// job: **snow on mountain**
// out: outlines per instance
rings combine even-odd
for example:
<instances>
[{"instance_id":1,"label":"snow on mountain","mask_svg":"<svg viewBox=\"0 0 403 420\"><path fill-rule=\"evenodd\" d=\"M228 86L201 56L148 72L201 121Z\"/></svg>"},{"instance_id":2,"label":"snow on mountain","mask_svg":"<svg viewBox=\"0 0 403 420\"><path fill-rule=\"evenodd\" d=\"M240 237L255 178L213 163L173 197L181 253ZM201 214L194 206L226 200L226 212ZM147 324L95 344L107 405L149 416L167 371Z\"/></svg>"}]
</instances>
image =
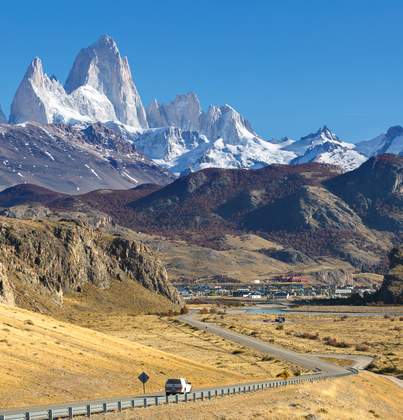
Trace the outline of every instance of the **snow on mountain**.
<instances>
[{"instance_id":1,"label":"snow on mountain","mask_svg":"<svg viewBox=\"0 0 403 420\"><path fill-rule=\"evenodd\" d=\"M386 153L396 154L399 155L403 155L403 127L399 126L394 126L389 128L387 132L380 135L371 140L361 142L356 145L357 150L366 156L369 157Z\"/></svg>"},{"instance_id":2,"label":"snow on mountain","mask_svg":"<svg viewBox=\"0 0 403 420\"><path fill-rule=\"evenodd\" d=\"M28 67L24 77L19 86L11 106L10 123L22 123L28 121L32 121L45 124L50 123L73 121L75 122L89 120L74 109L74 105L71 99L65 92L63 87L56 79L48 77L43 71L42 61L39 58L35 58Z\"/></svg>"},{"instance_id":3,"label":"snow on mountain","mask_svg":"<svg viewBox=\"0 0 403 420\"><path fill-rule=\"evenodd\" d=\"M316 162L330 164L338 166L344 171L348 171L354 169L362 164L367 158L356 150L353 144L341 141L331 130L325 126L314 133L306 136L286 147L284 149L294 151L300 155L291 161L291 164L299 164L312 162Z\"/></svg>"},{"instance_id":4,"label":"snow on mountain","mask_svg":"<svg viewBox=\"0 0 403 420\"><path fill-rule=\"evenodd\" d=\"M176 165L178 157L182 156L198 149L200 145L208 144L209 142L206 137L196 131L188 131L175 127L171 127L153 128L134 135L134 143L137 150L156 162L168 167Z\"/></svg>"},{"instance_id":5,"label":"snow on mountain","mask_svg":"<svg viewBox=\"0 0 403 420\"><path fill-rule=\"evenodd\" d=\"M0 107L0 124L8 122L7 121L7 119L5 115L2 110L1 105Z\"/></svg>"},{"instance_id":6,"label":"snow on mountain","mask_svg":"<svg viewBox=\"0 0 403 420\"><path fill-rule=\"evenodd\" d=\"M285 146L283 150L287 150L295 152L299 156L304 154L307 150L313 146L319 145L329 141L332 142L340 142L337 136L326 126L322 127L316 132L303 137L297 141Z\"/></svg>"},{"instance_id":7,"label":"snow on mountain","mask_svg":"<svg viewBox=\"0 0 403 420\"><path fill-rule=\"evenodd\" d=\"M358 167L368 159L353 148L344 146L347 143L326 141L326 142L309 147L302 156L297 157L291 161L291 164L298 164L314 162L330 164L337 166L344 172L352 170Z\"/></svg>"},{"instance_id":8,"label":"snow on mountain","mask_svg":"<svg viewBox=\"0 0 403 420\"><path fill-rule=\"evenodd\" d=\"M237 111L229 105L219 106L210 106L206 112L202 111L197 96L193 93L179 95L171 102L167 104L160 104L155 100L147 109L148 121L151 127L157 127L134 136L134 142L138 150L157 163L169 169L175 173L193 171L209 167L232 168L257 168L272 163L286 163L295 157L295 153L281 150L281 145L273 144L261 138L256 134L248 121Z\"/></svg>"},{"instance_id":9,"label":"snow on mountain","mask_svg":"<svg viewBox=\"0 0 403 420\"><path fill-rule=\"evenodd\" d=\"M172 126L191 131L198 130L200 124L199 119L202 112L198 97L193 93L186 93L188 94L177 95L174 100L167 104L161 104L154 100L146 110L149 126L154 128L161 127Z\"/></svg>"},{"instance_id":10,"label":"snow on mountain","mask_svg":"<svg viewBox=\"0 0 403 420\"><path fill-rule=\"evenodd\" d=\"M87 89L91 87L97 92L103 95L109 100L113 107L116 115L116 119L123 123L134 127L143 128L147 128L146 114L132 77L127 57L122 58L115 42L111 37L104 35L95 43L89 47L81 50L76 58L65 85L65 89L68 94L72 94L75 90L85 86Z\"/></svg>"},{"instance_id":11,"label":"snow on mountain","mask_svg":"<svg viewBox=\"0 0 403 420\"><path fill-rule=\"evenodd\" d=\"M0 190L16 184L25 183L30 183L43 186L60 192L75 193L82 193L98 189L126 189L135 187L143 183L166 184L175 179L173 175L146 158L135 149L132 143L116 131L109 129L100 123L96 123L84 126L73 126L53 124L46 125L35 123L26 123L15 125L0 125Z\"/></svg>"},{"instance_id":12,"label":"snow on mountain","mask_svg":"<svg viewBox=\"0 0 403 420\"><path fill-rule=\"evenodd\" d=\"M136 128L146 128L147 124L144 109L134 84L126 58L121 58L116 45L110 37L104 36L91 46L79 52L66 83L65 89L58 80L44 73L42 63L39 58L35 58L29 66L12 102L10 119L11 123L21 123L31 121L44 124L51 123L64 123L73 124L81 122L101 122L118 120L125 124L129 124Z\"/></svg>"}]
</instances>

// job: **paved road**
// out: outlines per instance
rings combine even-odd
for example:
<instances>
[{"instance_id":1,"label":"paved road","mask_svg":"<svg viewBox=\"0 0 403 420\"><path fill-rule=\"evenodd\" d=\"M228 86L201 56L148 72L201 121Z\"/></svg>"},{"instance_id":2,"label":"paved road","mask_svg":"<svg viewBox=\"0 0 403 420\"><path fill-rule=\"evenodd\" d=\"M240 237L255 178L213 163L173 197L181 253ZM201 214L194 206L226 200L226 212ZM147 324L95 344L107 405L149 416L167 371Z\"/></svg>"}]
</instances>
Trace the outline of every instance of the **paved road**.
<instances>
[{"instance_id":1,"label":"paved road","mask_svg":"<svg viewBox=\"0 0 403 420\"><path fill-rule=\"evenodd\" d=\"M214 334L247 347L252 348L258 351L269 354L275 358L293 363L311 370L319 370L324 373L339 373L346 372L346 368L329 363L314 355L303 354L272 344L260 340L256 338L243 335L224 328L214 324L200 321L195 318L195 312L191 312L188 314L179 316L178 319L187 324L200 330L207 331ZM330 354L326 357L333 357Z\"/></svg>"},{"instance_id":2,"label":"paved road","mask_svg":"<svg viewBox=\"0 0 403 420\"><path fill-rule=\"evenodd\" d=\"M220 395L229 393L244 392L246 388L260 389L299 383L306 381L354 374L356 371L328 363L320 359L318 355L303 354L261 341L255 338L239 334L214 324L203 322L195 319L195 312L178 317L179 320L198 329L212 333L226 339L271 355L279 359L293 363L315 371L316 373L286 380L281 379L229 385L221 387L200 388L190 395L189 399L207 398L208 393ZM74 406L74 415L85 414L88 405L90 405L92 413L105 411L105 403L107 411L119 408L118 404L120 403L120 408L139 407L144 407L144 397L148 398L145 405L152 405L166 403L164 392L142 395L77 402L66 404L60 404L52 406L30 407L4 411L0 409L0 414L4 414L7 420L25 419L25 412L32 412L31 419L43 419L48 418L48 411L52 409L54 418L68 416L68 408ZM186 396L180 395L177 400L185 401ZM175 396L170 396L168 402L175 402Z\"/></svg>"}]
</instances>

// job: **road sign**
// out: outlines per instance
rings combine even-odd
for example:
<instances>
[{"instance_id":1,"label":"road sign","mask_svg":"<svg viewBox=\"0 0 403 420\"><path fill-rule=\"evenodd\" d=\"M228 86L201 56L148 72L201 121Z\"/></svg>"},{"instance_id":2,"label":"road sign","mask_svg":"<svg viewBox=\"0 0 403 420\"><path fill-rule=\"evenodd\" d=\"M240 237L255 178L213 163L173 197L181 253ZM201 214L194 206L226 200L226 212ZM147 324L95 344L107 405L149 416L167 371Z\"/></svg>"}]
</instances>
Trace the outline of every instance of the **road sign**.
<instances>
[{"instance_id":1,"label":"road sign","mask_svg":"<svg viewBox=\"0 0 403 420\"><path fill-rule=\"evenodd\" d=\"M139 381L142 382L143 386L143 392L145 395L145 383L149 380L149 376L144 372L142 372L138 377Z\"/></svg>"},{"instance_id":2,"label":"road sign","mask_svg":"<svg viewBox=\"0 0 403 420\"><path fill-rule=\"evenodd\" d=\"M144 372L142 372L138 377L138 378L142 383L146 383L149 379L149 376Z\"/></svg>"}]
</instances>

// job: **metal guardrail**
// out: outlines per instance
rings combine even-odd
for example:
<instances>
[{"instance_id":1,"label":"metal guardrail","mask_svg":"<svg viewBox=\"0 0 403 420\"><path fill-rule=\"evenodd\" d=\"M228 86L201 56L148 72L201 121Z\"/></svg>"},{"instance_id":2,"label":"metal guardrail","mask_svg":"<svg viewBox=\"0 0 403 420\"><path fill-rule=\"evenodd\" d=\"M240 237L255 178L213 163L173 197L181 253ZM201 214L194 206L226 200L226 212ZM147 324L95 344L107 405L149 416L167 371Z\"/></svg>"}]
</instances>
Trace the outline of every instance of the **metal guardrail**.
<instances>
[{"instance_id":1,"label":"metal guardrail","mask_svg":"<svg viewBox=\"0 0 403 420\"><path fill-rule=\"evenodd\" d=\"M116 400L110 399L104 402L100 401L92 404L80 403L72 404L68 406L59 407L55 406L24 412L17 412L17 410L11 410L7 411L0 409L0 420L40 420L45 419L52 420L58 418L67 418L71 419L75 416L85 416L89 417L93 414L105 413L113 411L120 411L130 408L145 408L153 406L176 403L188 402L222 397L236 394L240 394L304 383L358 374L358 369L350 368L345 371L338 373L323 373L304 375L282 380L273 380L253 383L242 385L212 388L209 390L197 391L187 394L179 394L171 396L159 396L137 397L117 399Z\"/></svg>"}]
</instances>

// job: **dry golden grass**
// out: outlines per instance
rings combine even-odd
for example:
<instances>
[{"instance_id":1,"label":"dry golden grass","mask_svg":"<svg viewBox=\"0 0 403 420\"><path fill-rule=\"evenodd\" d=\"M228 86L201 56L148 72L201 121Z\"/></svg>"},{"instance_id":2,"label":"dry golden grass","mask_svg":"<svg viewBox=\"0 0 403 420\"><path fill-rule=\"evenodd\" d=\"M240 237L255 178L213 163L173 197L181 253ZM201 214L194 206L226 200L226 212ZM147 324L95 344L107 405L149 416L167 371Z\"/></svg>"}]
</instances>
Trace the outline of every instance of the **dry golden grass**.
<instances>
[{"instance_id":1,"label":"dry golden grass","mask_svg":"<svg viewBox=\"0 0 403 420\"><path fill-rule=\"evenodd\" d=\"M45 315L3 305L0 305L0 407L5 408L89 399L137 394L142 391L137 376L144 370L151 376L147 389L151 391L161 390L167 377L186 376L197 386L239 382L251 380L248 372L238 372L214 368L204 360L186 359L179 355L181 342L172 347L171 354L122 338L105 334L53 319ZM120 323L120 330L126 330L125 323ZM141 318L133 323L140 325Z\"/></svg>"},{"instance_id":2,"label":"dry golden grass","mask_svg":"<svg viewBox=\"0 0 403 420\"><path fill-rule=\"evenodd\" d=\"M337 353L368 355L375 358L369 368L375 372L390 374L400 377L403 375L403 319L399 317L385 318L381 316L345 316L326 314L316 315L290 314L286 316L286 323L280 327L273 322L275 315L257 315L232 312L228 312L224 317L217 315L208 315L206 319L218 324L247 335L253 335L260 339L287 347L300 352Z\"/></svg>"},{"instance_id":3,"label":"dry golden grass","mask_svg":"<svg viewBox=\"0 0 403 420\"><path fill-rule=\"evenodd\" d=\"M403 306L376 305L362 306L340 305L336 306L316 305L300 305L292 307L292 311L311 312L333 312L356 313L394 313L403 315Z\"/></svg>"},{"instance_id":4,"label":"dry golden grass","mask_svg":"<svg viewBox=\"0 0 403 420\"><path fill-rule=\"evenodd\" d=\"M137 316L101 314L92 315L88 314L80 320L82 326L100 331L109 335L144 344L153 348L198 361L204 365L226 370L241 375L247 375L250 379L258 379L273 378L287 371L291 374L301 372L301 368L277 360L269 359L265 355L231 342L207 332L194 329L171 318L150 315L146 316Z\"/></svg>"},{"instance_id":5,"label":"dry golden grass","mask_svg":"<svg viewBox=\"0 0 403 420\"><path fill-rule=\"evenodd\" d=\"M294 387L268 390L246 395L238 395L201 402L155 407L125 411L121 413L93 416L94 420L99 420L103 418L112 420L117 419L168 420L173 418L180 420L204 420L213 419L228 420L251 419L283 420L292 419L312 419L365 420L378 418L388 420L402 419L403 415L402 405L403 391L397 385L386 379L369 373L362 373L358 376L344 378L311 384L298 385Z\"/></svg>"}]
</instances>

